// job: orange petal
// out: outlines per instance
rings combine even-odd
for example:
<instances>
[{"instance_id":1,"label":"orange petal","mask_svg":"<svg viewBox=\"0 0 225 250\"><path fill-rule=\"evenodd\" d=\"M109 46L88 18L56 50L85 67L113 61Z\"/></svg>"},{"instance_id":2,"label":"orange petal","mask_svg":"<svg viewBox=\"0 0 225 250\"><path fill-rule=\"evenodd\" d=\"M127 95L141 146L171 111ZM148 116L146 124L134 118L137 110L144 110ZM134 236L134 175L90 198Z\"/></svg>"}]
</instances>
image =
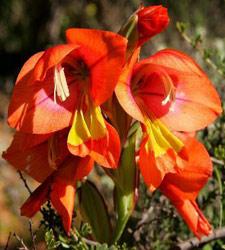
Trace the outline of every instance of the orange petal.
<instances>
[{"instance_id":1,"label":"orange petal","mask_svg":"<svg viewBox=\"0 0 225 250\"><path fill-rule=\"evenodd\" d=\"M12 142L12 143L5 153L3 153L3 158L7 160L12 166L19 170L22 170L32 177L36 180L40 182L44 181L55 169L49 165L48 156L48 138L53 135L32 135L21 133L16 133ZM62 162L69 153L66 146L66 141L65 130L64 133L65 134L61 133L58 147L60 148L59 159L61 159L57 162L57 166Z\"/></svg>"},{"instance_id":2,"label":"orange petal","mask_svg":"<svg viewBox=\"0 0 225 250\"><path fill-rule=\"evenodd\" d=\"M195 201L185 200L182 201L173 203L177 210L183 218L189 227L195 235L197 237L200 239L203 236L207 236L212 232L212 228L211 226L199 208Z\"/></svg>"},{"instance_id":3,"label":"orange petal","mask_svg":"<svg viewBox=\"0 0 225 250\"><path fill-rule=\"evenodd\" d=\"M182 170L177 173L171 174L167 174L160 188L165 189L167 194L170 199L179 199L180 196L186 199L190 199L195 200L198 194L198 193L206 183L208 179L212 173L212 163L207 151L203 145L194 138L186 138L185 143L186 149L188 152L188 156L189 156L188 160L184 166L183 170Z\"/></svg>"},{"instance_id":4,"label":"orange petal","mask_svg":"<svg viewBox=\"0 0 225 250\"><path fill-rule=\"evenodd\" d=\"M213 122L218 115L222 112L220 99L215 89L210 81L203 71L199 67L192 58L178 51L169 49L165 49L142 61L137 67L140 67L146 64L156 65L162 69L165 70L172 80L176 90L175 99L169 109L169 113L162 120L173 130L191 132L202 128Z\"/></svg>"},{"instance_id":5,"label":"orange petal","mask_svg":"<svg viewBox=\"0 0 225 250\"><path fill-rule=\"evenodd\" d=\"M34 67L37 63L39 59L43 56L44 52L38 52L32 56L26 61L18 75L17 79L16 80L16 84L23 84L29 80L30 78Z\"/></svg>"},{"instance_id":6,"label":"orange petal","mask_svg":"<svg viewBox=\"0 0 225 250\"><path fill-rule=\"evenodd\" d=\"M63 180L67 182L67 184L73 185L75 184L77 180L81 180L86 176L87 176L92 169L93 167L93 158L92 160L89 156L85 157L84 158L71 156L69 159L70 160L65 161L61 167L57 171L57 172L56 176L63 181Z\"/></svg>"},{"instance_id":7,"label":"orange petal","mask_svg":"<svg viewBox=\"0 0 225 250\"><path fill-rule=\"evenodd\" d=\"M79 45L63 44L62 45L58 45L50 48L46 50L42 56L40 58L37 63L34 67L32 75L31 82L39 81L43 81L45 78L49 70L61 63L63 59L73 51L79 48ZM29 84L31 83L26 83Z\"/></svg>"},{"instance_id":8,"label":"orange petal","mask_svg":"<svg viewBox=\"0 0 225 250\"><path fill-rule=\"evenodd\" d=\"M115 93L117 97L120 104L123 108L129 115L137 120L144 122L144 117L133 96L131 88L131 79L133 71L134 66L138 59L139 53L140 53L140 49L136 49L132 56L126 65L125 65L120 77L117 85L115 89Z\"/></svg>"},{"instance_id":9,"label":"orange petal","mask_svg":"<svg viewBox=\"0 0 225 250\"><path fill-rule=\"evenodd\" d=\"M125 63L125 56L127 41L125 38L113 32L89 29L73 29L75 28L66 30L66 36L68 42L80 45L79 52L87 65L91 72L90 83L90 91L92 98L97 106L101 104L107 100L112 94L116 85L124 63Z\"/></svg>"},{"instance_id":10,"label":"orange petal","mask_svg":"<svg viewBox=\"0 0 225 250\"><path fill-rule=\"evenodd\" d=\"M18 78L16 86L14 88L12 98L9 107L9 114L8 121L9 125L23 132L39 134L44 134L53 132L69 126L71 121L74 109L77 99L77 85L73 81L68 82L71 95L66 101L58 103L54 103L54 67L58 65L67 55L77 48L77 46L69 44L71 45L58 45L47 50L43 53L33 57L24 65ZM28 65L31 59L33 69Z\"/></svg>"},{"instance_id":11,"label":"orange petal","mask_svg":"<svg viewBox=\"0 0 225 250\"><path fill-rule=\"evenodd\" d=\"M55 180L51 188L52 188L50 196L51 201L54 207L62 218L64 228L68 235L71 227L73 211L75 198L75 187L72 185L68 185L65 181Z\"/></svg>"},{"instance_id":12,"label":"orange petal","mask_svg":"<svg viewBox=\"0 0 225 250\"><path fill-rule=\"evenodd\" d=\"M150 191L154 191L161 183L162 182L164 177L167 173L174 172L177 170L176 167L176 153L171 149L170 149L164 154L160 156L156 157L153 151L147 151L145 145L149 139L146 137L142 142L141 144L139 156L140 156L139 163L140 170L146 184L149 187Z\"/></svg>"},{"instance_id":13,"label":"orange petal","mask_svg":"<svg viewBox=\"0 0 225 250\"><path fill-rule=\"evenodd\" d=\"M100 165L104 167L111 168L116 168L119 160L120 154L120 141L119 136L116 130L110 124L105 121L106 127L107 129L106 134L103 138L97 139L90 139L78 146L74 146L68 143L68 147L71 153L82 157L89 155Z\"/></svg>"},{"instance_id":14,"label":"orange petal","mask_svg":"<svg viewBox=\"0 0 225 250\"><path fill-rule=\"evenodd\" d=\"M184 169L176 173L170 173L166 175L163 181L160 186L160 190L168 197L177 209L195 235L200 238L203 235L207 235L211 232L211 228L208 222L205 218L196 204L195 200L199 192L206 183L209 177L212 173L212 164L209 156L206 150L203 145L193 138L186 138L185 144L187 149L189 153L189 157L188 162L184 165Z\"/></svg>"},{"instance_id":15,"label":"orange petal","mask_svg":"<svg viewBox=\"0 0 225 250\"><path fill-rule=\"evenodd\" d=\"M31 218L32 217L39 211L41 207L47 200L49 191L50 191L50 186L51 178L47 178L45 182L44 182L36 189L22 206L21 209L21 215L24 216Z\"/></svg>"},{"instance_id":16,"label":"orange petal","mask_svg":"<svg viewBox=\"0 0 225 250\"><path fill-rule=\"evenodd\" d=\"M70 160L66 161L61 167L55 174L54 179L52 183L52 187L50 196L51 202L62 218L64 227L66 232L69 233L70 227L71 227L73 211L75 198L75 190L77 181L81 179L89 174L93 167L93 160L89 157L82 158L76 157L71 157Z\"/></svg>"},{"instance_id":17,"label":"orange petal","mask_svg":"<svg viewBox=\"0 0 225 250\"><path fill-rule=\"evenodd\" d=\"M104 138L98 140L94 140L92 145L92 149L90 155L98 164L104 167L111 168L116 168L118 165L120 154L121 149L120 148L120 139L118 134L115 128L110 125L110 124L106 122L107 134Z\"/></svg>"}]
</instances>

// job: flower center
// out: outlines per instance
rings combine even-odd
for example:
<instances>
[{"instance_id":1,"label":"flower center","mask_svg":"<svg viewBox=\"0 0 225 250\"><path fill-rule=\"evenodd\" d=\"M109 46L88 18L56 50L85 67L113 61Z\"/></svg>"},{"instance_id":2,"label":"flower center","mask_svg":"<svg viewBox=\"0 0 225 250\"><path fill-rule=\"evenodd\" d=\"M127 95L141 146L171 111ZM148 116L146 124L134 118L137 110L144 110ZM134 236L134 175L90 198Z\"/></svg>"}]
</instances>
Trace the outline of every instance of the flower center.
<instances>
[{"instance_id":1,"label":"flower center","mask_svg":"<svg viewBox=\"0 0 225 250\"><path fill-rule=\"evenodd\" d=\"M83 60L82 59L78 59L73 67L73 69L71 69L71 73L74 75L77 80L86 81L89 76L89 70L87 66Z\"/></svg>"},{"instance_id":2,"label":"flower center","mask_svg":"<svg viewBox=\"0 0 225 250\"><path fill-rule=\"evenodd\" d=\"M171 78L164 70L159 68L154 65L148 65L139 70L135 75L132 80L132 92L135 98L135 100L138 105L142 104L147 112L149 114L153 114L155 118L159 118L163 116L169 112L170 107L175 100L176 89Z\"/></svg>"},{"instance_id":3,"label":"flower center","mask_svg":"<svg viewBox=\"0 0 225 250\"><path fill-rule=\"evenodd\" d=\"M74 83L78 84L80 85L79 90L85 93L87 93L88 86L89 78L89 70L85 62L81 59L74 60L71 59L61 65L57 65L54 70L54 102L57 103L57 97L59 98L61 102L63 102L67 100L67 99L70 95L70 93L68 85Z\"/></svg>"}]
</instances>

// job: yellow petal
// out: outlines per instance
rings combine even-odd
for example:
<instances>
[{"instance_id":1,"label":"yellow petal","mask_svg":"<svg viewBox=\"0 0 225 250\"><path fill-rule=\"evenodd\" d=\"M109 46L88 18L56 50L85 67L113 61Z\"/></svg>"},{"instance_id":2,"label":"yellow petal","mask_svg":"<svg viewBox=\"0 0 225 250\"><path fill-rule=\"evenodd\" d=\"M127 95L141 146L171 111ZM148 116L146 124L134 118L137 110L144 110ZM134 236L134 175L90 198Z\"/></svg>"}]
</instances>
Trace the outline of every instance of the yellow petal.
<instances>
[{"instance_id":1,"label":"yellow petal","mask_svg":"<svg viewBox=\"0 0 225 250\"><path fill-rule=\"evenodd\" d=\"M105 136L106 134L106 127L104 119L101 113L101 110L99 106L95 107L91 106L84 114L82 110L76 110L72 125L69 133L67 142L71 145L76 146L82 144L86 141L90 139L94 139L93 140L101 138Z\"/></svg>"},{"instance_id":2,"label":"yellow petal","mask_svg":"<svg viewBox=\"0 0 225 250\"><path fill-rule=\"evenodd\" d=\"M170 148L174 150L174 151L178 153L183 147L184 146L183 142L172 133L161 121L157 120L151 121L150 119L146 119L145 126L146 124L146 131L149 136L149 140L146 144L146 150L150 150L154 152L155 157L158 157L166 153Z\"/></svg>"},{"instance_id":3,"label":"yellow petal","mask_svg":"<svg viewBox=\"0 0 225 250\"><path fill-rule=\"evenodd\" d=\"M78 146L79 145L84 143L82 142L89 140L87 139L91 138L91 134L88 127L88 124L87 124L82 110L76 110L72 125L70 130L69 133L67 141L70 144L74 146Z\"/></svg>"},{"instance_id":4,"label":"yellow petal","mask_svg":"<svg viewBox=\"0 0 225 250\"><path fill-rule=\"evenodd\" d=\"M99 106L97 107L93 107L90 112L90 131L91 134L93 139L98 139L104 137L106 133L106 127L104 119L102 115L100 107Z\"/></svg>"}]
</instances>

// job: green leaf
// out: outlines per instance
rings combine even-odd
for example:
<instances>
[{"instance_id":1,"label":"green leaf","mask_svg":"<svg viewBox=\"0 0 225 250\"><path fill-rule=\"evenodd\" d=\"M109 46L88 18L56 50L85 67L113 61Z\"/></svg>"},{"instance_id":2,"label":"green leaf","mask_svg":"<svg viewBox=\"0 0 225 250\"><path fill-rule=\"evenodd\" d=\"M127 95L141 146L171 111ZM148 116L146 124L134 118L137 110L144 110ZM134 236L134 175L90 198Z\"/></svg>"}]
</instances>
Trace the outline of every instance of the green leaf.
<instances>
[{"instance_id":1,"label":"green leaf","mask_svg":"<svg viewBox=\"0 0 225 250\"><path fill-rule=\"evenodd\" d=\"M55 240L55 237L52 229L51 229L45 233L45 240L47 247L48 250L53 250L57 248L60 244L60 242Z\"/></svg>"},{"instance_id":2,"label":"green leaf","mask_svg":"<svg viewBox=\"0 0 225 250\"><path fill-rule=\"evenodd\" d=\"M81 188L79 192L80 198L80 208L81 214L85 221L89 223L92 229L93 235L95 240L102 243L104 242L109 243L111 239L111 226L108 213L107 206L106 206L103 198L97 189L94 184L89 181L85 181L87 182L83 183Z\"/></svg>"}]
</instances>

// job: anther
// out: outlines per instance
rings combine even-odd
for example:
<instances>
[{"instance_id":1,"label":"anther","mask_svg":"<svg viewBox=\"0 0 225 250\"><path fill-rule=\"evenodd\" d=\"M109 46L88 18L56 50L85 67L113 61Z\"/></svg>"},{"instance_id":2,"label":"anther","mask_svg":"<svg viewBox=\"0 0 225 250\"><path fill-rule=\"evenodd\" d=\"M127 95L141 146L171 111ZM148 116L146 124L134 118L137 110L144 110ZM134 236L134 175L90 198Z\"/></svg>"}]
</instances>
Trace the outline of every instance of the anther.
<instances>
[{"instance_id":1,"label":"anther","mask_svg":"<svg viewBox=\"0 0 225 250\"><path fill-rule=\"evenodd\" d=\"M58 96L61 100L61 101L65 101L69 96L70 95L67 81L65 76L64 69L63 67L55 67L54 72L54 102L57 103L56 97Z\"/></svg>"}]
</instances>

